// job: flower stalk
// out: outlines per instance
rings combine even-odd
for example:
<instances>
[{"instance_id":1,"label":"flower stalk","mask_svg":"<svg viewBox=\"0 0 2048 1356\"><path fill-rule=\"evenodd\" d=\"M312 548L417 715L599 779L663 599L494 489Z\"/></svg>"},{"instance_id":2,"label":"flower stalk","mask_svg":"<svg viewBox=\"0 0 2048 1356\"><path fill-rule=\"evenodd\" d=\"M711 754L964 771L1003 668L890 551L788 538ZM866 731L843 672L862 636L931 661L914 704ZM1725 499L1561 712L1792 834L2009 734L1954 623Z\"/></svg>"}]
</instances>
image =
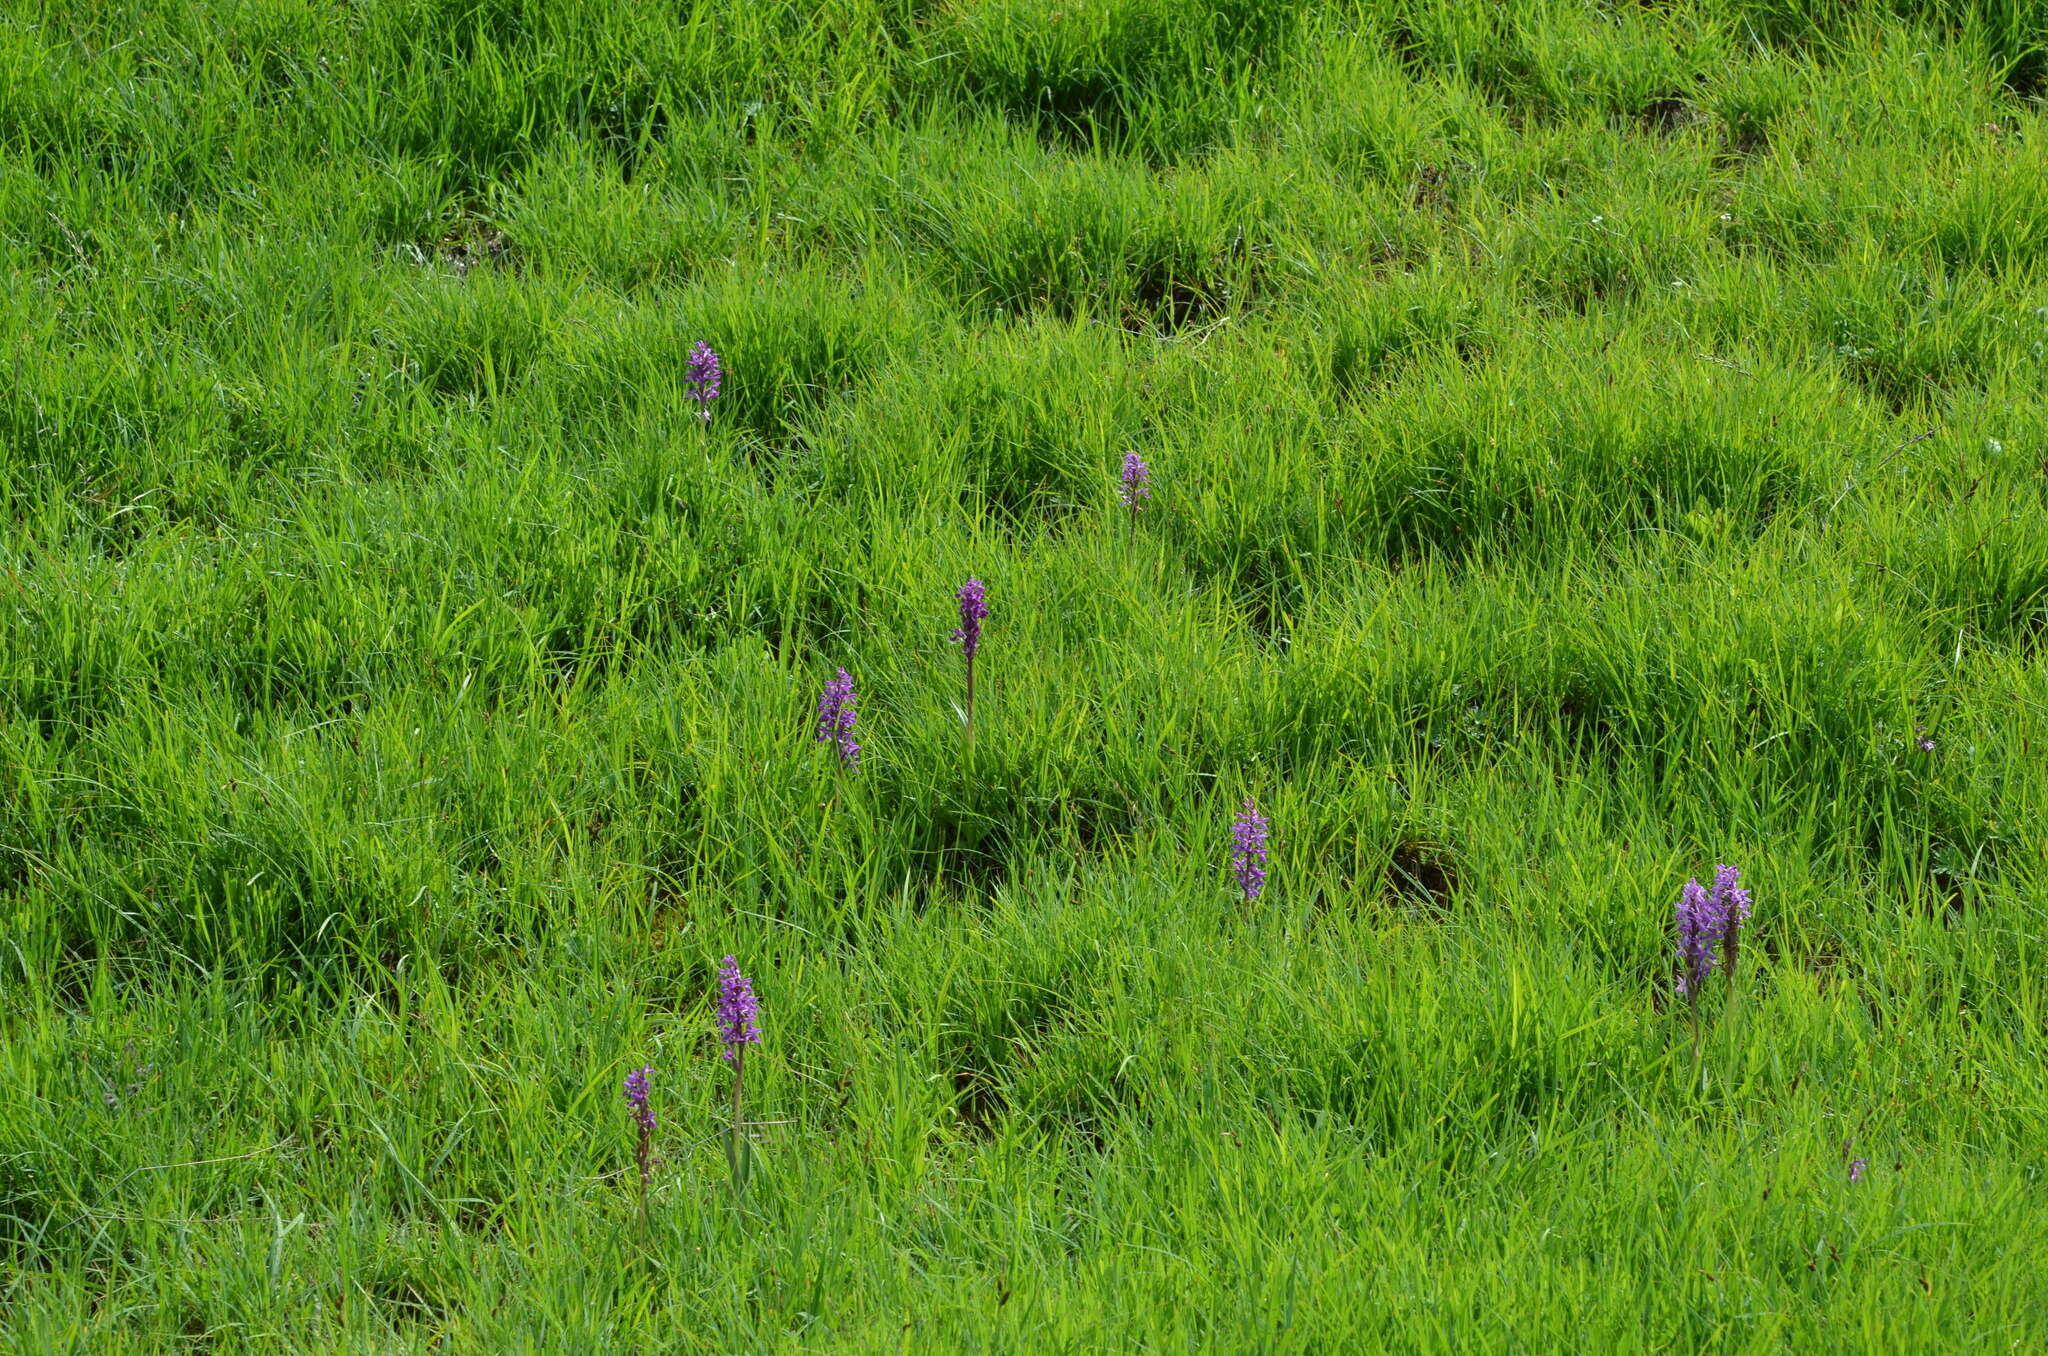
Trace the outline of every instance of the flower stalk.
<instances>
[{"instance_id":1,"label":"flower stalk","mask_svg":"<svg viewBox=\"0 0 2048 1356\"><path fill-rule=\"evenodd\" d=\"M643 1242L648 1239L650 1232L648 1197L653 1157L652 1137L658 1121L650 1106L648 1079L653 1071L650 1066L643 1066L628 1073L624 1080L623 1093L637 1128L635 1159L638 1175L640 1208Z\"/></svg>"},{"instance_id":2,"label":"flower stalk","mask_svg":"<svg viewBox=\"0 0 2048 1356\"><path fill-rule=\"evenodd\" d=\"M966 693L964 714L967 752L972 755L974 735L975 661L982 635L982 624L989 614L986 598L986 586L977 578L970 578L957 591L960 621L951 638L961 645L965 663Z\"/></svg>"},{"instance_id":3,"label":"flower stalk","mask_svg":"<svg viewBox=\"0 0 2048 1356\"><path fill-rule=\"evenodd\" d=\"M843 668L839 668L835 677L826 683L818 704L818 724L813 738L818 742L832 742L836 744L841 768L852 772L858 765L860 746L855 737L857 697L852 676Z\"/></svg>"},{"instance_id":4,"label":"flower stalk","mask_svg":"<svg viewBox=\"0 0 2048 1356\"><path fill-rule=\"evenodd\" d=\"M740 970L735 957L728 954L721 962L717 1010L723 1058L734 1067L730 1098L730 1131L728 1155L735 1194L744 1188L748 1168L743 1116L743 1092L746 1046L760 1042L761 1032L757 1022L759 1006L750 981Z\"/></svg>"},{"instance_id":5,"label":"flower stalk","mask_svg":"<svg viewBox=\"0 0 2048 1356\"><path fill-rule=\"evenodd\" d=\"M1254 798L1247 796L1232 826L1232 875L1242 889L1246 903L1256 901L1266 885L1270 834L1270 820L1259 812Z\"/></svg>"},{"instance_id":6,"label":"flower stalk","mask_svg":"<svg viewBox=\"0 0 2048 1356\"><path fill-rule=\"evenodd\" d=\"M1740 871L1732 865L1716 865L1713 887L1707 888L1695 878L1686 881L1675 909L1677 974L1675 984L1676 993L1687 1000L1696 1066L1700 1051L1699 1000L1708 979L1718 965L1727 972L1731 1001L1734 993L1733 982L1739 955L1741 933L1752 911L1752 894L1740 885Z\"/></svg>"},{"instance_id":7,"label":"flower stalk","mask_svg":"<svg viewBox=\"0 0 2048 1356\"><path fill-rule=\"evenodd\" d=\"M700 420L707 424L711 421L710 405L720 394L722 382L722 365L718 355L706 342L698 341L689 350L686 362L685 383L687 396L696 403Z\"/></svg>"},{"instance_id":8,"label":"flower stalk","mask_svg":"<svg viewBox=\"0 0 2048 1356\"><path fill-rule=\"evenodd\" d=\"M1122 465L1120 499L1123 506L1129 510L1134 521L1144 502L1150 498L1149 479L1149 468L1136 451L1126 451Z\"/></svg>"}]
</instances>

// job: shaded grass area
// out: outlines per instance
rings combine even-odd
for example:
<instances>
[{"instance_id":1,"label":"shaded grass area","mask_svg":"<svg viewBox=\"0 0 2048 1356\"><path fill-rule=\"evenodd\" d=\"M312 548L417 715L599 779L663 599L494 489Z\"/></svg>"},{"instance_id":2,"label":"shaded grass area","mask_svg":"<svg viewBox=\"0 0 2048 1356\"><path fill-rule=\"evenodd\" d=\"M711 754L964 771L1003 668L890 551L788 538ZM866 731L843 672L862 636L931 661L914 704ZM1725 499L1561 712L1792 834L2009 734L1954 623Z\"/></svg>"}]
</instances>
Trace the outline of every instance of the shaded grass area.
<instances>
[{"instance_id":1,"label":"shaded grass area","mask_svg":"<svg viewBox=\"0 0 2048 1356\"><path fill-rule=\"evenodd\" d=\"M347 7L151 1L0 20L0 316L13 339L0 392L0 1022L0 1314L22 1350L675 1350L2026 1349L2042 1342L2042 920L2048 893L2048 179L2041 174L2043 21L2025 4L1259 4L1251 0L611 6L397 0ZM1740 863L1759 900L1740 975L1699 1046L1670 989L1671 903L1717 860ZM768 1038L749 1065L757 1170L742 1200L728 1190L708 989L727 952L756 977ZM860 683L862 770L844 777L810 734L817 687L841 665ZM1274 821L1272 888L1248 907L1224 875L1229 815L1250 794ZM989 584L971 763L963 756L952 591L971 574ZM620 1076L652 1062L661 1159L643 1237ZM705 339L727 370L708 426L686 393L685 351ZM1148 461L1154 497L1134 516L1116 502L1123 453Z\"/></svg>"}]
</instances>

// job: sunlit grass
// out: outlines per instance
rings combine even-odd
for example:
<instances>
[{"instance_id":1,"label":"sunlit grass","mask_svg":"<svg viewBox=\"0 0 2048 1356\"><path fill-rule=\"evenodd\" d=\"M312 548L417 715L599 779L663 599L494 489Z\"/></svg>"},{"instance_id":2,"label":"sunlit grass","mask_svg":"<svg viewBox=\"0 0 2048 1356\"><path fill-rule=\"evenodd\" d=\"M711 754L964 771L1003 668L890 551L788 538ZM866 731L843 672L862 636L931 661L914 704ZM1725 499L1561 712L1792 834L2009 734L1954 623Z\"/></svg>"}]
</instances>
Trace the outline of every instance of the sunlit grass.
<instances>
[{"instance_id":1,"label":"sunlit grass","mask_svg":"<svg viewBox=\"0 0 2048 1356\"><path fill-rule=\"evenodd\" d=\"M2031 1350L2043 1344L2048 968L2048 210L2041 17L2017 2L1344 3L978 0L656 6L417 0L338 6L138 0L0 19L0 460L0 1263L1 1345L25 1351ZM1736 978L1692 1016L1673 990L1673 904L1723 861L1756 893ZM738 1146L711 998L731 954L761 997ZM858 762L816 737L821 688L843 668L858 687ZM647 1063L657 1121L645 1222L625 1074ZM1250 801L1272 826L1262 889L1233 876L1233 820ZM987 587L969 714L958 589ZM718 399L692 398L695 343L723 362Z\"/></svg>"}]
</instances>

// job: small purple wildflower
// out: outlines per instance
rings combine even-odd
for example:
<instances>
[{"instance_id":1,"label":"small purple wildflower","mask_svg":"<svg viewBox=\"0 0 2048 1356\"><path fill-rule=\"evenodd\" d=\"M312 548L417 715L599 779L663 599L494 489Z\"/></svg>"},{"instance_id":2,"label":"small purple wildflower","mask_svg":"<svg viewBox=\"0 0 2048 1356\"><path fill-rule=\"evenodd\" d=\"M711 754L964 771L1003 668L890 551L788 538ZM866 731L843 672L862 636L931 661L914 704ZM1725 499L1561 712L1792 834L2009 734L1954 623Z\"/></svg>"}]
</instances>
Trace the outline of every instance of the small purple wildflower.
<instances>
[{"instance_id":1,"label":"small purple wildflower","mask_svg":"<svg viewBox=\"0 0 2048 1356\"><path fill-rule=\"evenodd\" d=\"M1248 796L1232 826L1232 874L1242 888L1247 903L1257 899L1266 884L1270 821L1258 812L1254 798Z\"/></svg>"},{"instance_id":2,"label":"small purple wildflower","mask_svg":"<svg viewBox=\"0 0 2048 1356\"><path fill-rule=\"evenodd\" d=\"M1737 961L1740 934L1748 921L1752 906L1751 892L1740 885L1740 870L1734 866L1722 864L1716 866L1715 884L1710 898L1715 904L1721 924L1722 959L1732 976Z\"/></svg>"},{"instance_id":3,"label":"small purple wildflower","mask_svg":"<svg viewBox=\"0 0 2048 1356\"><path fill-rule=\"evenodd\" d=\"M735 1193L744 1187L748 1162L742 1112L746 1045L761 1042L761 1032L756 1022L759 1006L750 981L740 972L735 956L727 955L721 962L716 1006L724 1059L733 1065L730 1130L728 1154Z\"/></svg>"},{"instance_id":4,"label":"small purple wildflower","mask_svg":"<svg viewBox=\"0 0 2048 1356\"><path fill-rule=\"evenodd\" d=\"M844 668L839 668L835 677L826 683L818 706L818 724L814 739L819 742L836 742L842 767L851 770L857 766L860 748L854 737L857 698L852 677Z\"/></svg>"},{"instance_id":5,"label":"small purple wildflower","mask_svg":"<svg viewBox=\"0 0 2048 1356\"><path fill-rule=\"evenodd\" d=\"M652 1138L657 1122L649 1104L648 1078L652 1071L651 1067L645 1066L629 1072L624 1081L624 1097L632 1113L637 1129L635 1159L639 1174L644 1227L646 1204L646 1189L651 1178L652 1154Z\"/></svg>"},{"instance_id":6,"label":"small purple wildflower","mask_svg":"<svg viewBox=\"0 0 2048 1356\"><path fill-rule=\"evenodd\" d=\"M698 404L701 419L707 423L711 419L709 404L719 396L722 379L722 366L717 354L706 342L698 341L689 350L686 367L686 385L689 396Z\"/></svg>"},{"instance_id":7,"label":"small purple wildflower","mask_svg":"<svg viewBox=\"0 0 2048 1356\"><path fill-rule=\"evenodd\" d=\"M1850 1163L1848 1169L1848 1181L1852 1186L1860 1182L1868 1165L1868 1158L1860 1157Z\"/></svg>"},{"instance_id":8,"label":"small purple wildflower","mask_svg":"<svg viewBox=\"0 0 2048 1356\"><path fill-rule=\"evenodd\" d=\"M1677 982L1678 993L1695 999L1718 960L1732 970L1737 959L1740 933L1752 910L1752 893L1741 887L1739 869L1723 864L1716 867L1713 889L1702 887L1696 878L1687 881L1675 910L1678 935L1677 957L1681 967Z\"/></svg>"},{"instance_id":9,"label":"small purple wildflower","mask_svg":"<svg viewBox=\"0 0 2048 1356\"><path fill-rule=\"evenodd\" d=\"M965 663L965 698L964 719L967 756L972 759L974 735L975 660L981 638L982 622L989 616L985 585L977 578L971 577L957 590L960 624L952 633L951 639L961 644Z\"/></svg>"},{"instance_id":10,"label":"small purple wildflower","mask_svg":"<svg viewBox=\"0 0 2048 1356\"><path fill-rule=\"evenodd\" d=\"M644 1066L629 1073L624 1080L624 1097L632 1112L635 1122L645 1131L651 1131L656 1128L656 1118L649 1105L648 1077L653 1072L650 1066Z\"/></svg>"},{"instance_id":11,"label":"small purple wildflower","mask_svg":"<svg viewBox=\"0 0 2048 1356\"><path fill-rule=\"evenodd\" d=\"M977 578L970 578L957 590L960 624L952 634L952 639L962 645L964 656L971 666L981 641L981 623L989 616L985 585Z\"/></svg>"},{"instance_id":12,"label":"small purple wildflower","mask_svg":"<svg viewBox=\"0 0 2048 1356\"><path fill-rule=\"evenodd\" d=\"M1687 880L1676 908L1678 943L1677 956L1682 968L1677 980L1677 992L1683 996L1694 997L1715 963L1715 941L1714 920L1707 892L1696 879Z\"/></svg>"},{"instance_id":13,"label":"small purple wildflower","mask_svg":"<svg viewBox=\"0 0 2048 1356\"><path fill-rule=\"evenodd\" d=\"M717 1008L721 1040L724 1046L723 1057L730 1062L737 1062L745 1045L760 1042L761 1032L755 1021L758 1014L758 1002L750 982L740 971L735 957L729 955L721 962Z\"/></svg>"},{"instance_id":14,"label":"small purple wildflower","mask_svg":"<svg viewBox=\"0 0 2048 1356\"><path fill-rule=\"evenodd\" d=\"M1936 750L1936 742L1933 736L1925 731L1923 727L1915 726L1916 744L1921 752L1931 754Z\"/></svg>"},{"instance_id":15,"label":"small purple wildflower","mask_svg":"<svg viewBox=\"0 0 2048 1356\"><path fill-rule=\"evenodd\" d=\"M1135 513L1150 496L1148 481L1150 469L1136 451L1128 451L1123 455L1121 503Z\"/></svg>"}]
</instances>

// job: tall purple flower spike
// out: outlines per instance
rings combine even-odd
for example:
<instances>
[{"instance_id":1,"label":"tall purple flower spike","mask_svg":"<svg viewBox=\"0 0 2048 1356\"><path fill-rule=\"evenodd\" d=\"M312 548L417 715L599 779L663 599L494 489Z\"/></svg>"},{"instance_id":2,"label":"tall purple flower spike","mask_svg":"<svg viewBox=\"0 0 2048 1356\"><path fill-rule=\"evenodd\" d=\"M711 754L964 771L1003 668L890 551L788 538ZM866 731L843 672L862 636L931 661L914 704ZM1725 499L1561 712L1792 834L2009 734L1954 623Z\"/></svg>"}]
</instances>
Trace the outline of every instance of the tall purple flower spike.
<instances>
[{"instance_id":1,"label":"tall purple flower spike","mask_svg":"<svg viewBox=\"0 0 2048 1356\"><path fill-rule=\"evenodd\" d=\"M1142 502L1149 499L1149 468L1136 451L1128 451L1123 455L1121 501L1124 506L1135 512L1141 507Z\"/></svg>"},{"instance_id":2,"label":"tall purple flower spike","mask_svg":"<svg viewBox=\"0 0 2048 1356\"><path fill-rule=\"evenodd\" d=\"M736 1062L743 1046L761 1042L761 1032L756 1022L759 1006L750 981L741 973L735 957L729 955L721 962L717 1011L724 1059Z\"/></svg>"},{"instance_id":3,"label":"tall purple flower spike","mask_svg":"<svg viewBox=\"0 0 2048 1356\"><path fill-rule=\"evenodd\" d=\"M1687 881L1675 910L1678 938L1676 955L1680 965L1676 991L1696 1000L1702 986L1718 962L1733 970L1738 954L1740 932L1747 922L1752 908L1751 892L1741 886L1739 869L1723 864L1717 866L1711 891L1694 879Z\"/></svg>"},{"instance_id":4,"label":"tall purple flower spike","mask_svg":"<svg viewBox=\"0 0 2048 1356\"><path fill-rule=\"evenodd\" d=\"M653 1072L651 1068L644 1066L629 1073L624 1080L624 1095L637 1125L644 1131L650 1132L656 1128L656 1118L649 1105L648 1077Z\"/></svg>"},{"instance_id":5,"label":"tall purple flower spike","mask_svg":"<svg viewBox=\"0 0 2048 1356\"><path fill-rule=\"evenodd\" d=\"M1705 888L1694 878L1684 885L1675 913L1678 938L1677 955L1680 965L1676 991L1682 996L1695 997L1715 964L1716 922Z\"/></svg>"},{"instance_id":6,"label":"tall purple flower spike","mask_svg":"<svg viewBox=\"0 0 2048 1356\"><path fill-rule=\"evenodd\" d=\"M972 663L981 641L982 623L989 615L986 599L986 586L977 578L970 578L957 590L960 624L952 634L952 639L962 645L964 657Z\"/></svg>"},{"instance_id":7,"label":"tall purple flower spike","mask_svg":"<svg viewBox=\"0 0 2048 1356\"><path fill-rule=\"evenodd\" d=\"M629 1073L624 1080L624 1097L631 1111L637 1130L635 1157L640 1183L644 1228L646 1205L646 1191L651 1179L653 1161L652 1138L657 1122L649 1104L648 1079L652 1072L651 1067L644 1066Z\"/></svg>"},{"instance_id":8,"label":"tall purple flower spike","mask_svg":"<svg viewBox=\"0 0 2048 1356\"><path fill-rule=\"evenodd\" d=\"M1258 812L1254 799L1248 796L1232 826L1232 873L1242 889L1247 902L1258 899L1266 883L1270 821Z\"/></svg>"},{"instance_id":9,"label":"tall purple flower spike","mask_svg":"<svg viewBox=\"0 0 2048 1356\"><path fill-rule=\"evenodd\" d=\"M819 742L836 742L842 767L851 770L857 766L860 748L854 737L857 699L852 676L843 668L839 668L835 677L826 683L818 706L818 723L814 739Z\"/></svg>"},{"instance_id":10,"label":"tall purple flower spike","mask_svg":"<svg viewBox=\"0 0 2048 1356\"><path fill-rule=\"evenodd\" d=\"M719 396L722 382L722 366L718 355L706 342L698 341L689 350L686 366L686 386L689 397L698 404L700 418L707 423L711 418L709 405Z\"/></svg>"}]
</instances>

